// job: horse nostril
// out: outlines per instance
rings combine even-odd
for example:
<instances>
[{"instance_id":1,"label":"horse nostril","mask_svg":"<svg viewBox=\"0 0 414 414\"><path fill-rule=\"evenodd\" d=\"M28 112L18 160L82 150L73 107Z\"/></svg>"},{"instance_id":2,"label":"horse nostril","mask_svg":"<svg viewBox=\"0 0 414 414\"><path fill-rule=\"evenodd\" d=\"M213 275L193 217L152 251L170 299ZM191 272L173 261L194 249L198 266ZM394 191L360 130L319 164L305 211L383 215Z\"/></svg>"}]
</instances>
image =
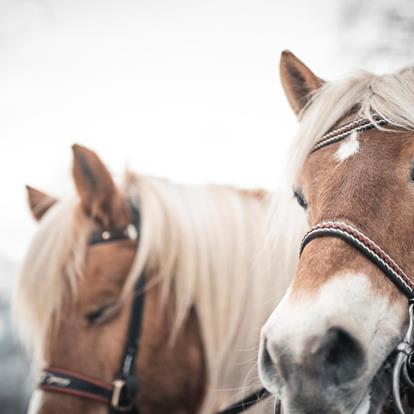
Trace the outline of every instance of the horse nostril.
<instances>
[{"instance_id":1,"label":"horse nostril","mask_svg":"<svg viewBox=\"0 0 414 414\"><path fill-rule=\"evenodd\" d=\"M349 333L343 329L338 327L334 327L329 329L323 338L317 350L311 356L311 362L310 366L311 370L321 371L321 373L329 382L333 382L337 384L347 382L356 378L359 374L359 372L364 363L364 352L362 347L358 340Z\"/></svg>"},{"instance_id":2,"label":"horse nostril","mask_svg":"<svg viewBox=\"0 0 414 414\"><path fill-rule=\"evenodd\" d=\"M276 359L275 351L272 347L272 343L265 338L262 343L261 346L259 358L259 373L262 381L265 387L271 392L276 392L279 380L276 365L277 362Z\"/></svg>"},{"instance_id":3,"label":"horse nostril","mask_svg":"<svg viewBox=\"0 0 414 414\"><path fill-rule=\"evenodd\" d=\"M262 345L260 355L260 365L262 369L267 371L269 368L274 366L275 362L275 361L272 355L272 352L269 352L269 341L265 338Z\"/></svg>"},{"instance_id":4,"label":"horse nostril","mask_svg":"<svg viewBox=\"0 0 414 414\"><path fill-rule=\"evenodd\" d=\"M264 341L264 352L263 357L266 362L266 363L271 364L275 363L276 361L274 349L272 349L272 343L266 339Z\"/></svg>"}]
</instances>

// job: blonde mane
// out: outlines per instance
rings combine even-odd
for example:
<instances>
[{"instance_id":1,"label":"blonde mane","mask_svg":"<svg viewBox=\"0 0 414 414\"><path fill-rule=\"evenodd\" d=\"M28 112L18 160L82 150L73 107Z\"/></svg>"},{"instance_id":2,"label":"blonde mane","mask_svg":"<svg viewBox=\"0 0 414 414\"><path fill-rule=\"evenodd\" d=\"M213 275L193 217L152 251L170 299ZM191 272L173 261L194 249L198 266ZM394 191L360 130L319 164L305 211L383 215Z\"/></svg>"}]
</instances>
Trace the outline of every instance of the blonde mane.
<instances>
[{"instance_id":1,"label":"blonde mane","mask_svg":"<svg viewBox=\"0 0 414 414\"><path fill-rule=\"evenodd\" d=\"M174 334L178 331L194 306L201 328L208 371L209 388L203 411L209 412L242 396L247 391L260 386L256 373L256 356L260 328L288 285L290 275L277 265L284 251L275 252L265 243L270 195L266 193L258 194L229 187L212 185L198 186L185 186L173 184L163 179L130 175L123 185L126 193L139 208L142 218L139 249L125 287L126 291L130 292L144 267L157 269L157 280L166 299L174 301L175 315ZM39 229L30 247L18 281L15 298L17 320L23 331L26 342L34 348L35 354L39 357L52 316L58 312L67 289L66 278L76 294L77 279L81 277L87 236L91 232L88 220L79 213L78 199L58 202L41 221Z\"/></svg>"}]
</instances>

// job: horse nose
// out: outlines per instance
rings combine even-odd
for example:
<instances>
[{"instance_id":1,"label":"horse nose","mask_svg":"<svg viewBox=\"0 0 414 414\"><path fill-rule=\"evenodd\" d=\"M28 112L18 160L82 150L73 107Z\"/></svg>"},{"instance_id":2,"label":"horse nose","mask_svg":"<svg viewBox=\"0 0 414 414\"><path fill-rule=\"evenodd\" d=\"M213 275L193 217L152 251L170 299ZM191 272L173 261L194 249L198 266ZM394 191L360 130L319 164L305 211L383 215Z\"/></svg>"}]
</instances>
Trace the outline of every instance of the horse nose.
<instances>
[{"instance_id":1,"label":"horse nose","mask_svg":"<svg viewBox=\"0 0 414 414\"><path fill-rule=\"evenodd\" d=\"M360 375L360 371L364 364L364 351L359 341L352 335L344 329L340 327L332 327L320 338L310 342L309 347L309 354L304 356L304 369L310 376L319 376L323 382L332 383L339 385L353 380Z\"/></svg>"},{"instance_id":2,"label":"horse nose","mask_svg":"<svg viewBox=\"0 0 414 414\"><path fill-rule=\"evenodd\" d=\"M331 327L321 336L309 338L300 355L292 355L289 344L279 344L271 339L264 337L261 348L259 360L259 371L264 385L272 392L280 388L282 383L289 384L296 386L307 379L317 382L321 386L334 384L338 386L354 380L360 375L365 359L364 351L359 341L342 327Z\"/></svg>"}]
</instances>

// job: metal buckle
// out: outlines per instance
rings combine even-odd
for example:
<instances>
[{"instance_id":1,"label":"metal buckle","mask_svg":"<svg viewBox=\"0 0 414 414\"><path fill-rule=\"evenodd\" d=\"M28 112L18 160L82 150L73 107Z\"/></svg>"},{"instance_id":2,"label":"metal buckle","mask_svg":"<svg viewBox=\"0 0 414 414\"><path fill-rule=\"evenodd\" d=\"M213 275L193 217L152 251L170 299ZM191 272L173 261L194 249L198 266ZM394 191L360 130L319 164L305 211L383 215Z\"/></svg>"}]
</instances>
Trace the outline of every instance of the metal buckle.
<instances>
[{"instance_id":1,"label":"metal buckle","mask_svg":"<svg viewBox=\"0 0 414 414\"><path fill-rule=\"evenodd\" d=\"M111 407L112 407L119 411L124 412L131 411L134 405L134 401L131 402L127 405L121 405L121 398L124 391L126 395L127 393L126 391L127 385L126 381L122 379L115 379L112 384L113 386L113 391L111 401Z\"/></svg>"}]
</instances>

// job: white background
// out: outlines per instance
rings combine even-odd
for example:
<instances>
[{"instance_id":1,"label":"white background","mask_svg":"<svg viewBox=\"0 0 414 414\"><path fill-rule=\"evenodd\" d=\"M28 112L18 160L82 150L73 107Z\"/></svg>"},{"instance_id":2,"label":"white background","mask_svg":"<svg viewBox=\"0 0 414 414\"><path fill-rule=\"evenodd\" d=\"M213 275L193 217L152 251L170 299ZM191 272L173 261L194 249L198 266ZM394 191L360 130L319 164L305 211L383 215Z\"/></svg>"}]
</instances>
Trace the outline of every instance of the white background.
<instances>
[{"instance_id":1,"label":"white background","mask_svg":"<svg viewBox=\"0 0 414 414\"><path fill-rule=\"evenodd\" d=\"M60 196L71 189L71 144L77 142L96 150L115 174L120 175L126 165L140 173L167 177L180 182L212 182L271 188L278 186L284 153L296 130L296 121L288 106L279 83L278 64L280 53L285 48L291 49L321 77L334 78L355 67L355 62L345 60L338 46L338 2L327 0L272 0L142 0L128 1L106 0L48 0L0 0L0 254L16 261L22 257L35 227L27 208L24 183Z\"/></svg>"}]
</instances>

